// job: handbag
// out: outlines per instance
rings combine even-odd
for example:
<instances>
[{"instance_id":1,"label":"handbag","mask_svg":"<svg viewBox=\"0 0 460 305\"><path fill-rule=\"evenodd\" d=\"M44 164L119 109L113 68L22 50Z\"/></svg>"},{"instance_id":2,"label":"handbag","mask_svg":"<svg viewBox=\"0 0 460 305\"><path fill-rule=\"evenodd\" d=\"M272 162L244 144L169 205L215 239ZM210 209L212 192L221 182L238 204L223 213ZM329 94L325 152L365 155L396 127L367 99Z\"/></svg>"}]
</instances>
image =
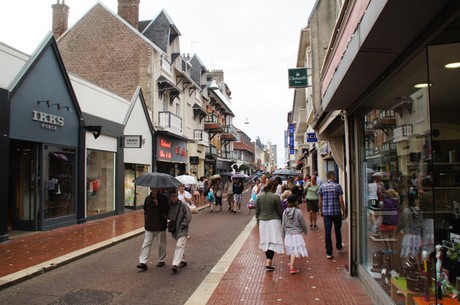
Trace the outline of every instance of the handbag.
<instances>
[{"instance_id":1,"label":"handbag","mask_svg":"<svg viewBox=\"0 0 460 305\"><path fill-rule=\"evenodd\" d=\"M172 233L172 234L176 233L176 229L177 225L176 225L178 217L179 212L181 208L181 206L179 206L176 216L175 220L170 220L168 224L168 232Z\"/></svg>"},{"instance_id":2,"label":"handbag","mask_svg":"<svg viewBox=\"0 0 460 305\"><path fill-rule=\"evenodd\" d=\"M192 213L193 214L197 214L198 212L197 208L193 203L190 207L190 209Z\"/></svg>"}]
</instances>

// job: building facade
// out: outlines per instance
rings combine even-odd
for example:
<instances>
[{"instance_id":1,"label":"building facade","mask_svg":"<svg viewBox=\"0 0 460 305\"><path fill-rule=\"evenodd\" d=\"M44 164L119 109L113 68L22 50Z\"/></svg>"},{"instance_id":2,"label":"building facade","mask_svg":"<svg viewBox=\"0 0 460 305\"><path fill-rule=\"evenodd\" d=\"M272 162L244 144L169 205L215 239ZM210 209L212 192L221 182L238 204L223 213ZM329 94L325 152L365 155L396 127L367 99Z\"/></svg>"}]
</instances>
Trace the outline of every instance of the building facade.
<instances>
[{"instance_id":1,"label":"building facade","mask_svg":"<svg viewBox=\"0 0 460 305\"><path fill-rule=\"evenodd\" d=\"M460 128L456 119L457 95L454 84L460 80L458 30L460 7L458 1L363 1L318 1L309 21L310 44L328 42L319 69L312 62L314 118L309 124L321 139L326 140L337 164L346 173L341 181L344 186L350 226L349 246L350 260L350 273L361 278L377 304L397 304L403 296L407 302L417 302L424 292L432 298L450 295L460 268L458 259L460 244L460 235L458 151L460 143ZM332 16L334 23L328 39L321 39L321 29L314 28L319 24L328 23ZM436 245L443 246L442 267L436 270ZM425 271L429 278L418 278L415 274L417 270ZM375 183L381 191L382 196L374 199ZM396 206L389 208L390 202L397 202ZM413 238L414 243L408 243L408 238ZM329 154L326 149L319 154Z\"/></svg>"}]
</instances>

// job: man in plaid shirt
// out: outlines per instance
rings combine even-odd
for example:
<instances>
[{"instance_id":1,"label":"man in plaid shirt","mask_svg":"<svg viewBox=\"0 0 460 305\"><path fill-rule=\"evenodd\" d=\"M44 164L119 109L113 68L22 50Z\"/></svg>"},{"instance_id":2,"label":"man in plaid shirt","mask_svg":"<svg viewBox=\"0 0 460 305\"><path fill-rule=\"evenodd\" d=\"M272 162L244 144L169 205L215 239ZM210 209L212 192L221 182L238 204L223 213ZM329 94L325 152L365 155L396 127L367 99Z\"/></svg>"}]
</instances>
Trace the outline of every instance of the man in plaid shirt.
<instances>
[{"instance_id":1,"label":"man in plaid shirt","mask_svg":"<svg viewBox=\"0 0 460 305\"><path fill-rule=\"evenodd\" d=\"M327 182L321 185L318 191L319 199L319 209L324 221L325 232L326 252L328 260L333 258L332 233L332 225L334 225L336 240L336 247L339 253L344 250L344 244L342 241L342 236L341 232L342 220L346 218L342 187L339 184L335 183L336 177L334 172L331 171L327 173Z\"/></svg>"}]
</instances>

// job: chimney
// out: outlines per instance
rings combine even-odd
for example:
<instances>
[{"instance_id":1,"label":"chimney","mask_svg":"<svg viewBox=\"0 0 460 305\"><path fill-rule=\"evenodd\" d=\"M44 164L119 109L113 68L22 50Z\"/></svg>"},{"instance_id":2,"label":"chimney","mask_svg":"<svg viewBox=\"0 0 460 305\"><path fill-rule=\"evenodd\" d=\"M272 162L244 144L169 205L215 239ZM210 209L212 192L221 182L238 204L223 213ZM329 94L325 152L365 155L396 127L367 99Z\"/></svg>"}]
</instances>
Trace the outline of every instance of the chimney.
<instances>
[{"instance_id":1,"label":"chimney","mask_svg":"<svg viewBox=\"0 0 460 305\"><path fill-rule=\"evenodd\" d=\"M60 3L60 0L57 0L57 3L52 5L53 14L52 23L52 29L56 39L60 37L68 28L68 18L69 8L70 7L65 4L65 0L62 0L62 3Z\"/></svg>"},{"instance_id":2,"label":"chimney","mask_svg":"<svg viewBox=\"0 0 460 305\"><path fill-rule=\"evenodd\" d=\"M139 17L139 6L140 0L118 0L118 15L133 26L136 29L138 29Z\"/></svg>"}]
</instances>

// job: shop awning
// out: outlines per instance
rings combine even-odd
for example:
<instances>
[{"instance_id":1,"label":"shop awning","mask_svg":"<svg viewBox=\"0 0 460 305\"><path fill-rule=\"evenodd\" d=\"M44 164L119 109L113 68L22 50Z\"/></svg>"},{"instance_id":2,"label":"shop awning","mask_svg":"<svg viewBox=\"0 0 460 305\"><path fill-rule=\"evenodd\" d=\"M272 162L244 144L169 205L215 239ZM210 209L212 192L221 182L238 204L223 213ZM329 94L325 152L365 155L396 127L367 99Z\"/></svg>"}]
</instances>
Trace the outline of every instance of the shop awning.
<instances>
[{"instance_id":1,"label":"shop awning","mask_svg":"<svg viewBox=\"0 0 460 305\"><path fill-rule=\"evenodd\" d=\"M364 93L388 72L389 68L396 68L393 64L399 58L413 54L427 42L437 27L430 28L435 18L446 21L451 13L455 11L455 6L459 7L458 1L439 0L435 1L429 0L405 0L403 1L370 1L365 13L356 28L343 53L335 48L331 47L334 53L328 54L329 64L324 74L324 88L322 93L322 106L325 111L348 109L357 102ZM408 48L414 49L411 53L404 54ZM341 29L346 30L347 24L343 24Z\"/></svg>"}]
</instances>

